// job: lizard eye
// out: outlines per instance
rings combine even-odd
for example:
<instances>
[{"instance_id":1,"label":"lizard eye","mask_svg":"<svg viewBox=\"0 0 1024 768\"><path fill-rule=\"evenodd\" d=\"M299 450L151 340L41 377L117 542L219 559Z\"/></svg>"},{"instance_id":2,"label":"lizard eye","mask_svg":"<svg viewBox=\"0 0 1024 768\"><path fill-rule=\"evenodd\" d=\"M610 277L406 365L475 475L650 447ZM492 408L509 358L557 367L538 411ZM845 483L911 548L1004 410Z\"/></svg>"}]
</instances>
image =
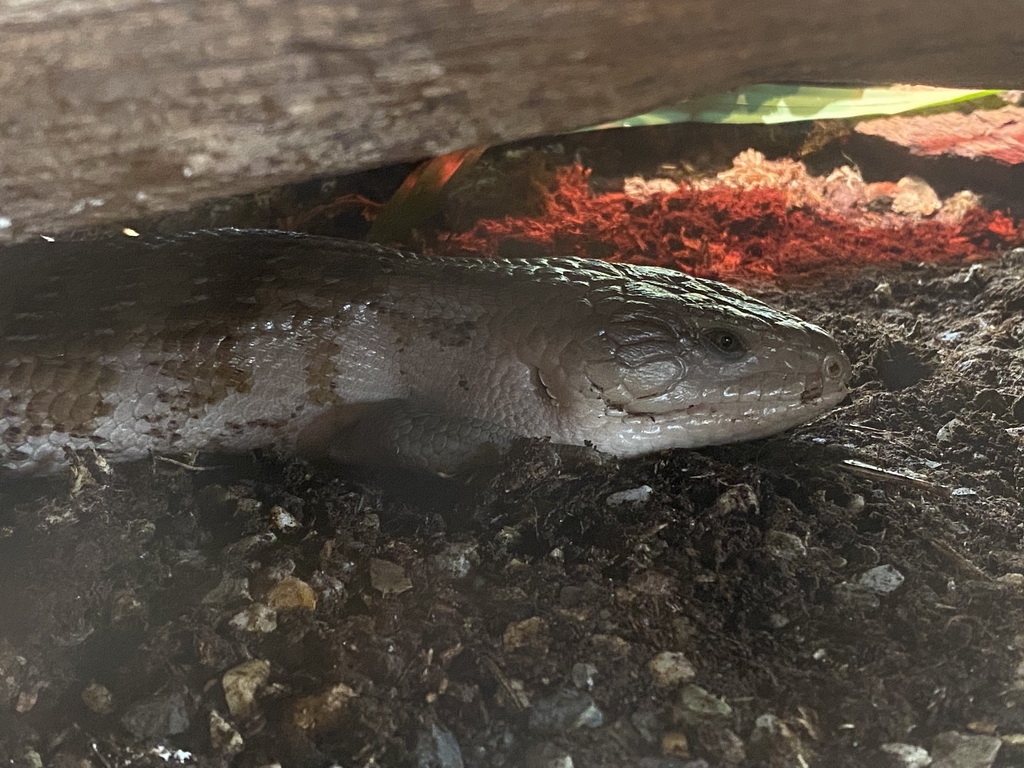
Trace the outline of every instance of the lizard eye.
<instances>
[{"instance_id":1,"label":"lizard eye","mask_svg":"<svg viewBox=\"0 0 1024 768\"><path fill-rule=\"evenodd\" d=\"M740 334L730 328L711 328L703 334L705 339L713 350L729 360L736 360L742 357L747 351L747 345Z\"/></svg>"}]
</instances>

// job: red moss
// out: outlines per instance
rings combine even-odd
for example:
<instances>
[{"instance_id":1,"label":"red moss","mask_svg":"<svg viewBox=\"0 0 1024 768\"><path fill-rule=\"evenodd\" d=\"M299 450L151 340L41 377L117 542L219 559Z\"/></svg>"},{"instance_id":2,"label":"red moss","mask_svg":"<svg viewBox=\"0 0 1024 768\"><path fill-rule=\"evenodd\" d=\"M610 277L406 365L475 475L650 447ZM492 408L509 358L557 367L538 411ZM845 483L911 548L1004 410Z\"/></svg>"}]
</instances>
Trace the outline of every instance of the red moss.
<instances>
[{"instance_id":1,"label":"red moss","mask_svg":"<svg viewBox=\"0 0 1024 768\"><path fill-rule=\"evenodd\" d=\"M533 255L601 257L609 260L674 267L695 275L717 278L803 273L863 266L870 263L909 261L949 262L990 255L993 250L1024 244L1024 225L1000 213L973 207L957 224L930 220L874 225L810 206L789 207L785 190L772 187L735 188L721 185L699 190L687 186L640 201L621 193L594 194L587 185L588 172L578 167L562 170L542 216L528 219L505 218L478 222L470 231L449 236L443 243L435 243L434 250L466 255L507 256L522 253Z\"/></svg>"}]
</instances>

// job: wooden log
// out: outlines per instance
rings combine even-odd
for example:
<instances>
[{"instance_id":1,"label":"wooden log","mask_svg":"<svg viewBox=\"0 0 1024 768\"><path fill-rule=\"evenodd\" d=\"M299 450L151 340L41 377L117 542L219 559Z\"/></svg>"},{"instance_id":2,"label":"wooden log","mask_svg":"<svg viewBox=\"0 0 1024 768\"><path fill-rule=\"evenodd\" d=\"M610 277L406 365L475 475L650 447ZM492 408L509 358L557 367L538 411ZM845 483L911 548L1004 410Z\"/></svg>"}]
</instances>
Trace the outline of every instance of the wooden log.
<instances>
[{"instance_id":1,"label":"wooden log","mask_svg":"<svg viewBox=\"0 0 1024 768\"><path fill-rule=\"evenodd\" d=\"M926 116L897 116L860 122L843 147L868 181L883 180L894 181L905 175L922 176L943 198L964 188L988 197L986 201L1018 217L1024 215L1024 107L1007 106L1001 109L961 114L957 112Z\"/></svg>"},{"instance_id":2,"label":"wooden log","mask_svg":"<svg viewBox=\"0 0 1024 768\"><path fill-rule=\"evenodd\" d=\"M11 0L0 7L0 237L15 238L186 207L198 200L250 191L319 174L338 173L463 147L555 132L629 115L691 95L758 81L914 81L943 85L1001 87L1020 85L1020 58L1024 44L1024 4L984 0L965 5L957 0L605 0Z\"/></svg>"}]
</instances>

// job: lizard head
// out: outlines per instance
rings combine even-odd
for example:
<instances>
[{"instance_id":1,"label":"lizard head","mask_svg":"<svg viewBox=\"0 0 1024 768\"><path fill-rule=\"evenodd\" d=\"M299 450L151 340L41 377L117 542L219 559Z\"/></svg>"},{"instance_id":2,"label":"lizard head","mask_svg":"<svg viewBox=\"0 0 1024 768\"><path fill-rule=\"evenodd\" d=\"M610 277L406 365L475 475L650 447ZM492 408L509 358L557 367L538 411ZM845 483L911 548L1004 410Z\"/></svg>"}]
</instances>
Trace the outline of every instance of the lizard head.
<instances>
[{"instance_id":1,"label":"lizard head","mask_svg":"<svg viewBox=\"0 0 1024 768\"><path fill-rule=\"evenodd\" d=\"M673 447L691 447L740 441L769 435L810 420L832 408L845 397L851 366L835 340L821 328L771 307L725 285L662 269L629 267L622 269L631 279L601 288L590 298L594 310L587 340L580 339L574 389L582 398L593 437L586 437L599 448L620 456Z\"/></svg>"}]
</instances>

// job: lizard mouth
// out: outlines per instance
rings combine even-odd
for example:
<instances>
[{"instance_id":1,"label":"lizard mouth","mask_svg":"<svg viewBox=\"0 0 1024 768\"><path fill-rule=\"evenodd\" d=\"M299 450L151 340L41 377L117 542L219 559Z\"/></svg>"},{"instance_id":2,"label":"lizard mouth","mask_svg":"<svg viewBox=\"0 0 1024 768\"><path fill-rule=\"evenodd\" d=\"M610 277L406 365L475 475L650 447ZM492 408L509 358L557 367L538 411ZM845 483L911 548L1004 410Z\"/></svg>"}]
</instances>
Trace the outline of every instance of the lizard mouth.
<instances>
[{"instance_id":1,"label":"lizard mouth","mask_svg":"<svg viewBox=\"0 0 1024 768\"><path fill-rule=\"evenodd\" d=\"M800 398L800 402L806 404L813 403L827 399L830 404L838 403L849 392L846 384L851 372L851 365L847 357L842 353L826 355L820 366L820 377L809 381Z\"/></svg>"}]
</instances>

